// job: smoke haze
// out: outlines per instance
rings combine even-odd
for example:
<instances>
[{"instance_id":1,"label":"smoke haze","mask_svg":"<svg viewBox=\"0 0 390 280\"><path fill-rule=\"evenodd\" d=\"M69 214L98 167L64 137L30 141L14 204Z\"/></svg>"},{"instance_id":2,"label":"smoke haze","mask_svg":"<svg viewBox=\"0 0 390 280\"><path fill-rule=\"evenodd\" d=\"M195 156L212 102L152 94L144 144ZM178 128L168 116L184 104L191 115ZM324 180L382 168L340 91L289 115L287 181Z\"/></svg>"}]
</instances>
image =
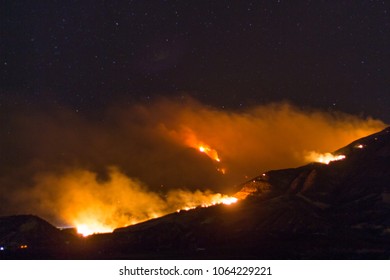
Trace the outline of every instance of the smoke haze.
<instances>
[{"instance_id":1,"label":"smoke haze","mask_svg":"<svg viewBox=\"0 0 390 280\"><path fill-rule=\"evenodd\" d=\"M162 99L151 104L109 106L99 117L89 118L67 108L55 111L39 108L0 113L1 126L0 153L0 214L30 213L39 215L55 223L75 222L82 215L98 215L103 222L114 218L124 225L153 217L154 213L167 213L183 206L183 202L203 200L213 192L230 193L237 191L235 186L267 170L298 166L306 163L307 152L331 152L359 138L375 132L385 127L383 122L340 113L331 113L312 110L302 110L287 103L277 103L254 107L241 111L229 111L206 106L190 98L172 100ZM204 145L211 151L208 155L199 151L199 145ZM214 159L217 154L220 161Z\"/></svg>"}]
</instances>

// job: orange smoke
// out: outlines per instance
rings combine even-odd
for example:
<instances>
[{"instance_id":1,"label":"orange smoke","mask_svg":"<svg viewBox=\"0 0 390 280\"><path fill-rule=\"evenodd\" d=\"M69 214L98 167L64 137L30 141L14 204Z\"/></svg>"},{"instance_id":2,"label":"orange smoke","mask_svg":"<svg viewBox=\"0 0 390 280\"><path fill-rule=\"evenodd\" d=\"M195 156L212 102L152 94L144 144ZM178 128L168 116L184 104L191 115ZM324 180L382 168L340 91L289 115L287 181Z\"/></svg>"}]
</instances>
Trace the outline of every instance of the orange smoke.
<instances>
[{"instance_id":1,"label":"orange smoke","mask_svg":"<svg viewBox=\"0 0 390 280\"><path fill-rule=\"evenodd\" d=\"M306 155L311 151L317 151L323 153L336 150L357 139L378 131L386 126L383 122L369 118L365 119L342 113L331 113L314 110L302 110L287 103L277 103L249 108L244 111L228 111L205 106L191 99L183 103L178 103L165 100L153 105L153 111L166 118L160 119L157 125L161 134L173 140L178 144L198 149L216 161L222 154L223 168L229 170L225 178L231 182L238 183L249 177L254 177L266 170L293 167L305 164L314 160ZM207 139L206 144L198 139Z\"/></svg>"},{"instance_id":2,"label":"orange smoke","mask_svg":"<svg viewBox=\"0 0 390 280\"><path fill-rule=\"evenodd\" d=\"M179 141L183 141L186 146L196 149L200 152L206 154L208 157L217 162L221 161L217 151L213 149L208 145L203 142L205 141L200 141L196 135L192 130L192 129L187 127L180 132Z\"/></svg>"},{"instance_id":3,"label":"orange smoke","mask_svg":"<svg viewBox=\"0 0 390 280\"><path fill-rule=\"evenodd\" d=\"M85 236L95 233L111 232L116 228L130 225L161 216L180 210L188 210L198 207L206 207L218 204L231 204L237 201L234 197L206 191L173 190L164 195L151 191L139 181L129 178L116 168L110 168L108 180L100 181L95 173L85 170L75 170L56 176L50 174L37 177L34 192L28 194L38 201L42 211L50 209L57 212L54 214L67 224L76 227L78 232Z\"/></svg>"},{"instance_id":4,"label":"orange smoke","mask_svg":"<svg viewBox=\"0 0 390 280\"><path fill-rule=\"evenodd\" d=\"M300 166L314 159L306 157L311 150L321 154L335 150L359 138L378 131L386 127L383 122L369 118L363 118L341 113L331 113L314 110L303 110L286 103L281 103L256 106L239 111L225 110L207 106L189 98L174 101L165 99L148 105L112 106L97 116L83 116L66 109L53 111L38 110L16 113L7 117L7 123L1 126L15 133L3 133L0 148L0 214L31 213L39 215L55 224L65 223L75 225L85 234L97 231L109 231L118 226L123 226L153 218L185 208L213 204L215 193L233 194L239 191L235 186L268 170ZM107 166L117 166L107 171ZM218 201L226 199L221 194Z\"/></svg>"}]
</instances>

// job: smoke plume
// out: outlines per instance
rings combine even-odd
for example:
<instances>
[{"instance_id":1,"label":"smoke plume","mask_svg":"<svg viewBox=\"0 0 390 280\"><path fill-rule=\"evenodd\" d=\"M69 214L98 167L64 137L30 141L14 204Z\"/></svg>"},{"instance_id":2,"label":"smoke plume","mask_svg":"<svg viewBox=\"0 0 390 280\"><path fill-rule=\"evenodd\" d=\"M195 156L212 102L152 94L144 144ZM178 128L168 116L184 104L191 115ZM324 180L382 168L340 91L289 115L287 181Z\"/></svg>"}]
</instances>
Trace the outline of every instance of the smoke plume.
<instances>
[{"instance_id":1,"label":"smoke plume","mask_svg":"<svg viewBox=\"0 0 390 280\"><path fill-rule=\"evenodd\" d=\"M355 140L384 128L385 124L378 120L339 113L332 113L315 110L303 110L287 103L277 103L259 106L240 111L230 111L207 106L189 98L170 100L162 99L151 104L123 105L110 106L98 116L83 115L70 109L52 110L43 108L23 109L0 113L1 126L0 153L0 214L35 213L55 223L73 223L81 216L99 216L102 223L114 219L123 225L153 217L154 213L167 213L184 206L183 201L205 200L212 192L233 193L238 190L235 186L268 170L298 166L307 163L307 154L313 152L324 153L333 151Z\"/></svg>"}]
</instances>

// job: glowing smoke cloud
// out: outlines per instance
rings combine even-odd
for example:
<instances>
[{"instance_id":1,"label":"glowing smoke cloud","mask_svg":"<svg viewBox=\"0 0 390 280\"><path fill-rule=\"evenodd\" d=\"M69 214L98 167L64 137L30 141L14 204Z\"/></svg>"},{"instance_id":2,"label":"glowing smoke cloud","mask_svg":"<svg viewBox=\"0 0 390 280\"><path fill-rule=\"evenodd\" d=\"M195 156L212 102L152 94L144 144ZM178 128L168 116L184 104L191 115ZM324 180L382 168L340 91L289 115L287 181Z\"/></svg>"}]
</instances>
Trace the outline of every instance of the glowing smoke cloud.
<instances>
[{"instance_id":1,"label":"glowing smoke cloud","mask_svg":"<svg viewBox=\"0 0 390 280\"><path fill-rule=\"evenodd\" d=\"M60 176L44 175L37 178L34 190L28 193L31 199L37 200L42 212L52 209L61 220L68 225L77 227L78 232L85 236L99 232L110 232L115 228L127 226L174 212L181 209L185 210L192 209L198 206L205 207L221 203L226 204L235 203L237 199L222 194L203 191L173 190L163 196L151 191L140 182L126 176L115 168L110 168L108 180L99 181L95 173L85 170L74 170Z\"/></svg>"},{"instance_id":2,"label":"glowing smoke cloud","mask_svg":"<svg viewBox=\"0 0 390 280\"><path fill-rule=\"evenodd\" d=\"M200 197L199 204L210 197L206 190L211 188L212 192L228 194L238 191L234 186L267 170L298 166L307 163L307 151L327 152L335 150L359 138L375 132L386 126L381 121L357 117L340 113L332 114L315 110L305 111L285 103L258 106L240 111L222 110L207 106L191 99L175 101L164 99L148 105L111 106L98 116L84 116L67 109L55 110L37 108L20 109L20 112L0 112L2 122L0 144L0 214L34 213L56 224L72 221L82 226L90 217L102 227L136 222L147 219L188 206L195 196ZM188 189L188 199L184 205L180 200L184 198L176 194L180 188ZM107 166L117 166L117 169L107 171ZM117 221L114 225L108 224L110 220ZM204 152L199 151L201 145Z\"/></svg>"}]
</instances>

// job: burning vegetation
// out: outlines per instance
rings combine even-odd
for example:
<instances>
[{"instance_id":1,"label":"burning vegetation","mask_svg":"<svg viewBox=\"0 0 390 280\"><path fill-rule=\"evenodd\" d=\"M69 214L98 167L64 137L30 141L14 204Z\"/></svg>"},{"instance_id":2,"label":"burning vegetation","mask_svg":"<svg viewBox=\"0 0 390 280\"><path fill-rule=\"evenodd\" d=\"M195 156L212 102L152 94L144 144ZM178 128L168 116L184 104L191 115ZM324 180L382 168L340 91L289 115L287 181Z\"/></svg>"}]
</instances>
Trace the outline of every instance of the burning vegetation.
<instances>
[{"instance_id":1,"label":"burning vegetation","mask_svg":"<svg viewBox=\"0 0 390 280\"><path fill-rule=\"evenodd\" d=\"M147 105L112 106L98 117L87 117L65 109L56 111L34 110L15 112L4 117L4 126L15 134L4 133L0 147L0 209L2 214L17 213L34 213L57 225L76 225L80 233L85 235L97 232L107 232L117 227L126 226L180 210L223 203L235 202L234 198L222 195L236 192L235 186L267 170L297 166L312 161L329 162L343 159L341 155L312 153L308 158L304 151L332 151L357 139L382 129L385 125L381 121L361 118L344 114L333 114L317 111L305 111L285 103L257 106L240 111L233 111L206 106L190 98L177 101L163 99Z\"/></svg>"},{"instance_id":2,"label":"burning vegetation","mask_svg":"<svg viewBox=\"0 0 390 280\"><path fill-rule=\"evenodd\" d=\"M221 161L216 150L213 149L206 145L202 144L201 146L200 144L198 148L201 153L204 153L209 157L217 162L219 162Z\"/></svg>"},{"instance_id":3,"label":"burning vegetation","mask_svg":"<svg viewBox=\"0 0 390 280\"><path fill-rule=\"evenodd\" d=\"M331 153L324 153L310 152L306 157L307 161L312 162L317 162L325 164L328 164L333 161L337 161L345 159L347 157L344 155L335 155Z\"/></svg>"},{"instance_id":4,"label":"burning vegetation","mask_svg":"<svg viewBox=\"0 0 390 280\"><path fill-rule=\"evenodd\" d=\"M115 220L103 223L99 221L102 219L97 215L85 216L85 219L81 218L76 222L69 221L76 227L78 233L85 237L97 233L108 233L119 227L123 227L139 223L151 219L157 218L172 212L171 208L167 204L167 207L159 211L155 211L150 213L146 213L146 218L138 220L130 217L129 215L129 219L125 224ZM208 193L198 193L184 192L180 195L185 197L182 202L181 208L176 210L176 212L187 211L200 207L204 208L220 204L230 205L237 202L237 198L217 193L218 194ZM170 195L176 195L175 193Z\"/></svg>"},{"instance_id":5,"label":"burning vegetation","mask_svg":"<svg viewBox=\"0 0 390 280\"><path fill-rule=\"evenodd\" d=\"M51 174L37 178L38 187L32 195L38 199L42 208L54 210L56 215L67 225L76 227L79 234L86 236L94 233L111 232L116 228L130 225L178 211L192 209L198 207L206 207L218 204L231 204L237 201L236 198L209 191L203 191L197 190L193 191L181 189L172 190L165 193L159 193L149 190L147 186L138 181L128 177L116 168L110 168L109 177L105 180L99 179L96 173L85 170L74 170L62 175L55 176ZM56 186L55 190L52 186Z\"/></svg>"},{"instance_id":6,"label":"burning vegetation","mask_svg":"<svg viewBox=\"0 0 390 280\"><path fill-rule=\"evenodd\" d=\"M208 145L202 144L203 145L199 145L198 148L199 152L206 154L208 157L218 163L221 163L221 160L218 155L217 151L209 147ZM217 167L216 170L222 174L225 175L226 173L226 168L222 167Z\"/></svg>"},{"instance_id":7,"label":"burning vegetation","mask_svg":"<svg viewBox=\"0 0 390 280\"><path fill-rule=\"evenodd\" d=\"M76 222L74 223L70 221L76 228L78 233L85 237L93 234L102 233L108 233L119 227L123 227L135 224L151 219L158 218L164 215L171 213L168 206L167 209L160 212L155 212L147 214L147 218L140 220L133 219L129 217L129 221L121 224L117 221L112 221L104 223L100 222L101 218L97 215L90 216L86 216L85 219L81 218ZM192 200L187 202L184 199L182 208L176 210L176 212L187 211L200 207L204 208L220 204L230 205L237 202L239 200L237 198L217 193L218 194L204 194L200 195L205 198L202 202L195 199L195 201ZM192 196L196 197L198 194L190 193L186 193L186 196Z\"/></svg>"}]
</instances>

